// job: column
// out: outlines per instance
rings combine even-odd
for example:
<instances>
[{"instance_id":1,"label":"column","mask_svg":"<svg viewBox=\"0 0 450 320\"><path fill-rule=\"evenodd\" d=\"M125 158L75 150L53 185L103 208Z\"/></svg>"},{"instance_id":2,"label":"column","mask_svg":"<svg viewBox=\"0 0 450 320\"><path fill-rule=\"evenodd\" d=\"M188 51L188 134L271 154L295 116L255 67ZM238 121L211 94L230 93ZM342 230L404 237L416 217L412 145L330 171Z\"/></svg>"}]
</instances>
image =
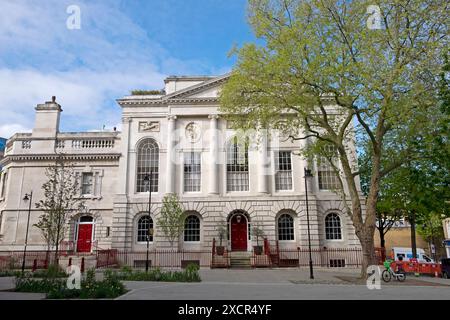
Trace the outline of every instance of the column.
<instances>
[{"instance_id":1,"label":"column","mask_svg":"<svg viewBox=\"0 0 450 320\"><path fill-rule=\"evenodd\" d=\"M258 147L258 193L268 193L268 186L267 182L269 170L269 165L267 149L267 133L263 128L260 132L261 137L259 146Z\"/></svg>"},{"instance_id":2,"label":"column","mask_svg":"<svg viewBox=\"0 0 450 320\"><path fill-rule=\"evenodd\" d=\"M167 157L166 189L166 193L175 193L175 187L174 183L175 179L175 150L175 121L177 117L171 114L168 118L168 137L166 157Z\"/></svg>"},{"instance_id":3,"label":"column","mask_svg":"<svg viewBox=\"0 0 450 320\"><path fill-rule=\"evenodd\" d=\"M209 194L219 194L218 181L218 176L219 172L218 167L218 121L219 115L211 115L207 117L210 119L210 159L210 164L209 172L210 170L209 179Z\"/></svg>"}]
</instances>

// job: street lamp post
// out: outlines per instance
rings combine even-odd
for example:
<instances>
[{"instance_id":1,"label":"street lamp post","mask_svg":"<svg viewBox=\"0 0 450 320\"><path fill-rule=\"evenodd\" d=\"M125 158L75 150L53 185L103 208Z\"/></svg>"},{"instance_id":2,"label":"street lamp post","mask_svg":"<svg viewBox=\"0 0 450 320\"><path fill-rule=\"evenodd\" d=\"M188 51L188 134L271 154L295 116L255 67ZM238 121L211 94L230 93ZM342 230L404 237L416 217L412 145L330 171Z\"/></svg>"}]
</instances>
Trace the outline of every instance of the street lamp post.
<instances>
[{"instance_id":1,"label":"street lamp post","mask_svg":"<svg viewBox=\"0 0 450 320\"><path fill-rule=\"evenodd\" d=\"M22 265L22 274L23 274L25 269L25 265L27 246L28 239L29 225L31 210L31 209L33 193L31 190L30 194L25 194L24 198L22 199L25 201L29 201L28 215L27 219L27 223L25 239L24 249Z\"/></svg>"},{"instance_id":2,"label":"street lamp post","mask_svg":"<svg viewBox=\"0 0 450 320\"><path fill-rule=\"evenodd\" d=\"M145 181L148 185L149 189L149 202L148 200L149 205L148 216L149 216L148 223L148 229L146 239L147 239L146 254L146 272L148 272L149 266L149 249L150 235L152 234L152 230L150 227L151 204L151 185L153 172L150 169L150 174L145 176L144 179L144 183Z\"/></svg>"},{"instance_id":3,"label":"street lamp post","mask_svg":"<svg viewBox=\"0 0 450 320\"><path fill-rule=\"evenodd\" d=\"M307 224L308 233L308 237L309 257L310 279L314 279L313 268L312 254L311 247L310 226L309 215L308 192L308 188L307 186L308 182L308 178L312 178L313 176L310 169L308 169L304 168L305 189L306 201Z\"/></svg>"}]
</instances>

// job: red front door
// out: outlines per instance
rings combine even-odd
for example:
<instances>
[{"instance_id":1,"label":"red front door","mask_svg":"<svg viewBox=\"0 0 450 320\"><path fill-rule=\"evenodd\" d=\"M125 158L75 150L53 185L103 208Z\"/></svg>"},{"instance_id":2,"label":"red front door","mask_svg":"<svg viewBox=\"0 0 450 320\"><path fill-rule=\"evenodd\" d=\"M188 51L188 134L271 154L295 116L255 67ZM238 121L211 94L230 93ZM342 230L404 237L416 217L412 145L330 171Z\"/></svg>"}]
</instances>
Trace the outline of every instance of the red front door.
<instances>
[{"instance_id":1,"label":"red front door","mask_svg":"<svg viewBox=\"0 0 450 320\"><path fill-rule=\"evenodd\" d=\"M231 247L232 251L247 251L247 221L244 215L236 215L232 217L231 224Z\"/></svg>"},{"instance_id":2,"label":"red front door","mask_svg":"<svg viewBox=\"0 0 450 320\"><path fill-rule=\"evenodd\" d=\"M77 252L90 252L91 250L92 229L93 225L91 224L79 224L78 227L78 233L77 248Z\"/></svg>"}]
</instances>

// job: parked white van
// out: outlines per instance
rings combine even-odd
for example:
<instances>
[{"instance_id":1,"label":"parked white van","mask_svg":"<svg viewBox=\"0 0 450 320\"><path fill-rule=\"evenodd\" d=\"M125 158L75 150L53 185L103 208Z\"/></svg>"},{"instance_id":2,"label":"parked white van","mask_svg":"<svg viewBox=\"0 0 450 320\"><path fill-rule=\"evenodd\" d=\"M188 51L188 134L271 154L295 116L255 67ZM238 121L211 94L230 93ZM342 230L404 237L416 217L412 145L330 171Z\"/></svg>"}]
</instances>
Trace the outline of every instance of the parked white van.
<instances>
[{"instance_id":1,"label":"parked white van","mask_svg":"<svg viewBox=\"0 0 450 320\"><path fill-rule=\"evenodd\" d=\"M399 247L393 247L392 250L392 258L396 261L400 261L399 257L401 256L403 261L408 261L413 258L412 249L413 248ZM423 263L436 263L433 259L426 255L424 250L420 248L417 248L417 258L418 262Z\"/></svg>"}]
</instances>

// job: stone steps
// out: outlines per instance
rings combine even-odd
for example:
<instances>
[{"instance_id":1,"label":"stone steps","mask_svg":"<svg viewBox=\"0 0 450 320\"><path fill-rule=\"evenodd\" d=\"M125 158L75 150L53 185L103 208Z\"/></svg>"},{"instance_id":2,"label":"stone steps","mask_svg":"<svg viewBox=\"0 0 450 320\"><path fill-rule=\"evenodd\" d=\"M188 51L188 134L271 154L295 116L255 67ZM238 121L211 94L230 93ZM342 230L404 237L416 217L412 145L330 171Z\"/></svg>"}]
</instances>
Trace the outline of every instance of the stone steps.
<instances>
[{"instance_id":1,"label":"stone steps","mask_svg":"<svg viewBox=\"0 0 450 320\"><path fill-rule=\"evenodd\" d=\"M251 267L251 253L249 252L231 252L230 255L230 267L233 268L246 269L250 269Z\"/></svg>"}]
</instances>

